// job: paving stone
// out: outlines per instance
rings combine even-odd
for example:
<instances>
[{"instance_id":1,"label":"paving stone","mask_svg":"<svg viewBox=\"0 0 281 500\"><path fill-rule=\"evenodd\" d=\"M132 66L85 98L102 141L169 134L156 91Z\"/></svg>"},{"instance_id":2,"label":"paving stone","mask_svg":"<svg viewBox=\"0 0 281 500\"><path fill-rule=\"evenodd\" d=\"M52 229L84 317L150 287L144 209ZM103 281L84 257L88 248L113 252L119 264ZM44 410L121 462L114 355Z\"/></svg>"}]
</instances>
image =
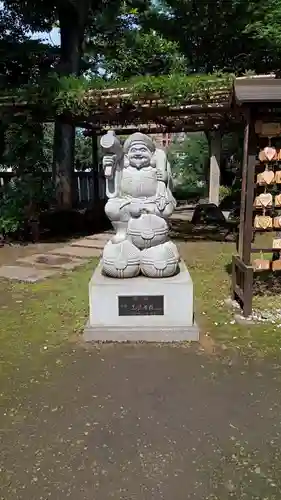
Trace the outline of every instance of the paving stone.
<instances>
[{"instance_id":1,"label":"paving stone","mask_svg":"<svg viewBox=\"0 0 281 500\"><path fill-rule=\"evenodd\" d=\"M87 236L86 239L93 240L102 240L107 241L112 238L112 237L114 234L113 230L112 232L102 233L95 234Z\"/></svg>"},{"instance_id":2,"label":"paving stone","mask_svg":"<svg viewBox=\"0 0 281 500\"><path fill-rule=\"evenodd\" d=\"M49 254L35 254L24 258L16 260L20 263L43 266L59 268L66 270L71 270L78 266L86 263L88 261L85 259L73 258L66 256L55 255Z\"/></svg>"},{"instance_id":3,"label":"paving stone","mask_svg":"<svg viewBox=\"0 0 281 500\"><path fill-rule=\"evenodd\" d=\"M57 270L49 270L37 269L33 267L13 266L0 266L0 277L9 279L14 280L33 283L39 281L40 281L57 273Z\"/></svg>"},{"instance_id":4,"label":"paving stone","mask_svg":"<svg viewBox=\"0 0 281 500\"><path fill-rule=\"evenodd\" d=\"M92 248L103 249L107 241L107 240L90 239L84 238L86 239L77 240L72 243L71 246L76 247L83 247Z\"/></svg>"},{"instance_id":5,"label":"paving stone","mask_svg":"<svg viewBox=\"0 0 281 500\"><path fill-rule=\"evenodd\" d=\"M52 251L47 253L57 255L65 255L73 257L81 258L85 258L100 257L101 255L101 250L96 248L91 248L75 246L73 246L69 245L64 247L55 249Z\"/></svg>"}]
</instances>

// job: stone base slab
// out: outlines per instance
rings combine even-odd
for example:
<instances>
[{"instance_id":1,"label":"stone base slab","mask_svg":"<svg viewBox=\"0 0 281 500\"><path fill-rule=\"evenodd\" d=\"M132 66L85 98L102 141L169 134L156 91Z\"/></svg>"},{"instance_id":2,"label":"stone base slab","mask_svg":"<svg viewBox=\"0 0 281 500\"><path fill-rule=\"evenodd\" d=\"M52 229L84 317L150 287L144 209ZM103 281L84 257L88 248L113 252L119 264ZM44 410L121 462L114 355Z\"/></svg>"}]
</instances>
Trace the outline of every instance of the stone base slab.
<instances>
[{"instance_id":1,"label":"stone base slab","mask_svg":"<svg viewBox=\"0 0 281 500\"><path fill-rule=\"evenodd\" d=\"M104 328L100 327L91 327L88 321L83 333L83 340L86 342L129 342L133 343L142 342L165 343L199 341L199 329L195 322L190 328L185 326L173 328L151 327L108 327Z\"/></svg>"},{"instance_id":2,"label":"stone base slab","mask_svg":"<svg viewBox=\"0 0 281 500\"><path fill-rule=\"evenodd\" d=\"M107 277L102 274L102 267L101 262L96 269L89 284L89 301L90 311L89 320L84 331L84 341L117 342L168 342L199 341L199 330L194 322L193 307L193 283L185 264L181 262L180 271L177 275L170 278L156 279L141 276L130 279L115 279ZM159 297L163 297L163 313L156 315L140 315L136 314L126 315L120 314L119 305L120 297Z\"/></svg>"}]
</instances>

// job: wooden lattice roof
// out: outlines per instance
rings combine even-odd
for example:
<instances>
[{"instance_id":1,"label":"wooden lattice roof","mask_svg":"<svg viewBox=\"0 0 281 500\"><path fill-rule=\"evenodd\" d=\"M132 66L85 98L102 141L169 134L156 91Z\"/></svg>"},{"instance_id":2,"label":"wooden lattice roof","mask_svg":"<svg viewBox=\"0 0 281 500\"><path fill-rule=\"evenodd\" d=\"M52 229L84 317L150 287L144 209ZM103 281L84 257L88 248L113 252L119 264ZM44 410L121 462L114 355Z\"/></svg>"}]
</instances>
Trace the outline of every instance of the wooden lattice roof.
<instances>
[{"instance_id":1,"label":"wooden lattice roof","mask_svg":"<svg viewBox=\"0 0 281 500\"><path fill-rule=\"evenodd\" d=\"M138 87L121 86L117 87L94 89L90 87L71 92L70 99L66 99L61 89L50 104L46 103L39 92L36 100L31 98L26 100L8 96L0 97L0 113L6 114L23 115L28 109L35 118L42 121L53 121L55 115L59 115L65 120L75 122L77 126L84 126L96 131L110 127L120 130L127 130L144 129L152 131L185 131L211 129L222 125L226 128L241 121L241 116L237 111L237 105L265 98L265 94L258 94L258 88L271 89L271 94L274 99L281 98L281 80L277 80L273 74L264 76L232 79L228 77L221 78L203 77L190 84L188 77L182 77L177 88L177 80L175 76L171 89L165 87L162 81L153 90L153 85Z\"/></svg>"},{"instance_id":2,"label":"wooden lattice roof","mask_svg":"<svg viewBox=\"0 0 281 500\"><path fill-rule=\"evenodd\" d=\"M172 75L164 77L147 77L110 88L97 88L98 82L75 81L71 89L71 78L68 82L60 80L54 84L50 94L49 89L40 87L29 89L29 94L19 93L20 97L12 96L0 97L0 112L4 113L22 114L28 110L37 118L43 120L53 120L54 116L60 115L66 120L74 122L78 125L87 125L96 128L102 128L107 126L138 127L143 123L151 126L155 124L166 128L172 126L178 129L185 127L205 127L207 122L217 122L225 119L225 113L231 109L233 78L229 75L216 76L198 75L189 76L181 75Z\"/></svg>"},{"instance_id":3,"label":"wooden lattice roof","mask_svg":"<svg viewBox=\"0 0 281 500\"><path fill-rule=\"evenodd\" d=\"M217 122L225 119L225 113L231 109L232 95L232 87L221 87L202 94L194 93L182 97L178 94L176 102L163 97L156 93L151 93L141 94L137 96L131 93L125 88L103 90L99 92L95 91L91 91L87 92L84 98L88 106L91 111L85 122L93 126L93 128L101 128L109 125L117 127L131 128L139 127L143 124L151 128L160 127L178 130L189 128L204 128L209 123Z\"/></svg>"}]
</instances>

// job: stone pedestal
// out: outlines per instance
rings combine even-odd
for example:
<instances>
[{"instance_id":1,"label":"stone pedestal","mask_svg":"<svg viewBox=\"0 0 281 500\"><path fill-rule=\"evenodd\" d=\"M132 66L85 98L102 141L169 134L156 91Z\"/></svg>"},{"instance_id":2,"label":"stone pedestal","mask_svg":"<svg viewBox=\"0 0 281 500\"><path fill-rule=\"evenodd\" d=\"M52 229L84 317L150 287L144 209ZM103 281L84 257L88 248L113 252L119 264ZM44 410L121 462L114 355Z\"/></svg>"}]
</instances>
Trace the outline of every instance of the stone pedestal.
<instances>
[{"instance_id":1,"label":"stone pedestal","mask_svg":"<svg viewBox=\"0 0 281 500\"><path fill-rule=\"evenodd\" d=\"M136 342L140 341L153 342L165 342L198 341L199 333L193 317L193 283L185 264L180 262L180 273L170 278L155 279L142 276L129 279L115 279L104 276L101 271L101 262L96 269L89 284L89 301L90 311L89 320L84 331L84 341L123 342Z\"/></svg>"}]
</instances>

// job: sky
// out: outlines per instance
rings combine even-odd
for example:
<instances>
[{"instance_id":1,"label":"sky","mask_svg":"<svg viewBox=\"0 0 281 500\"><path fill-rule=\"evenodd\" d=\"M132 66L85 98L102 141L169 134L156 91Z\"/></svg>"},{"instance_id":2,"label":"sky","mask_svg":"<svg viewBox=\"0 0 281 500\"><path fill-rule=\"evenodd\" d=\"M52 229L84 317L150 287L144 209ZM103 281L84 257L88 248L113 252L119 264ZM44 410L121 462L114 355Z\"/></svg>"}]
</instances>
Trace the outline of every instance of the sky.
<instances>
[{"instance_id":1,"label":"sky","mask_svg":"<svg viewBox=\"0 0 281 500\"><path fill-rule=\"evenodd\" d=\"M60 31L58 28L54 28L50 33L43 32L39 33L33 33L35 34L30 33L30 38L34 39L38 39L42 41L44 43L49 43L52 45L60 45ZM4 9L3 1L0 0L0 10Z\"/></svg>"},{"instance_id":2,"label":"sky","mask_svg":"<svg viewBox=\"0 0 281 500\"><path fill-rule=\"evenodd\" d=\"M44 32L31 34L30 33L30 37L33 39L41 40L44 43L48 43L52 45L60 45L60 30L57 28L53 28L51 32L49 33Z\"/></svg>"}]
</instances>

